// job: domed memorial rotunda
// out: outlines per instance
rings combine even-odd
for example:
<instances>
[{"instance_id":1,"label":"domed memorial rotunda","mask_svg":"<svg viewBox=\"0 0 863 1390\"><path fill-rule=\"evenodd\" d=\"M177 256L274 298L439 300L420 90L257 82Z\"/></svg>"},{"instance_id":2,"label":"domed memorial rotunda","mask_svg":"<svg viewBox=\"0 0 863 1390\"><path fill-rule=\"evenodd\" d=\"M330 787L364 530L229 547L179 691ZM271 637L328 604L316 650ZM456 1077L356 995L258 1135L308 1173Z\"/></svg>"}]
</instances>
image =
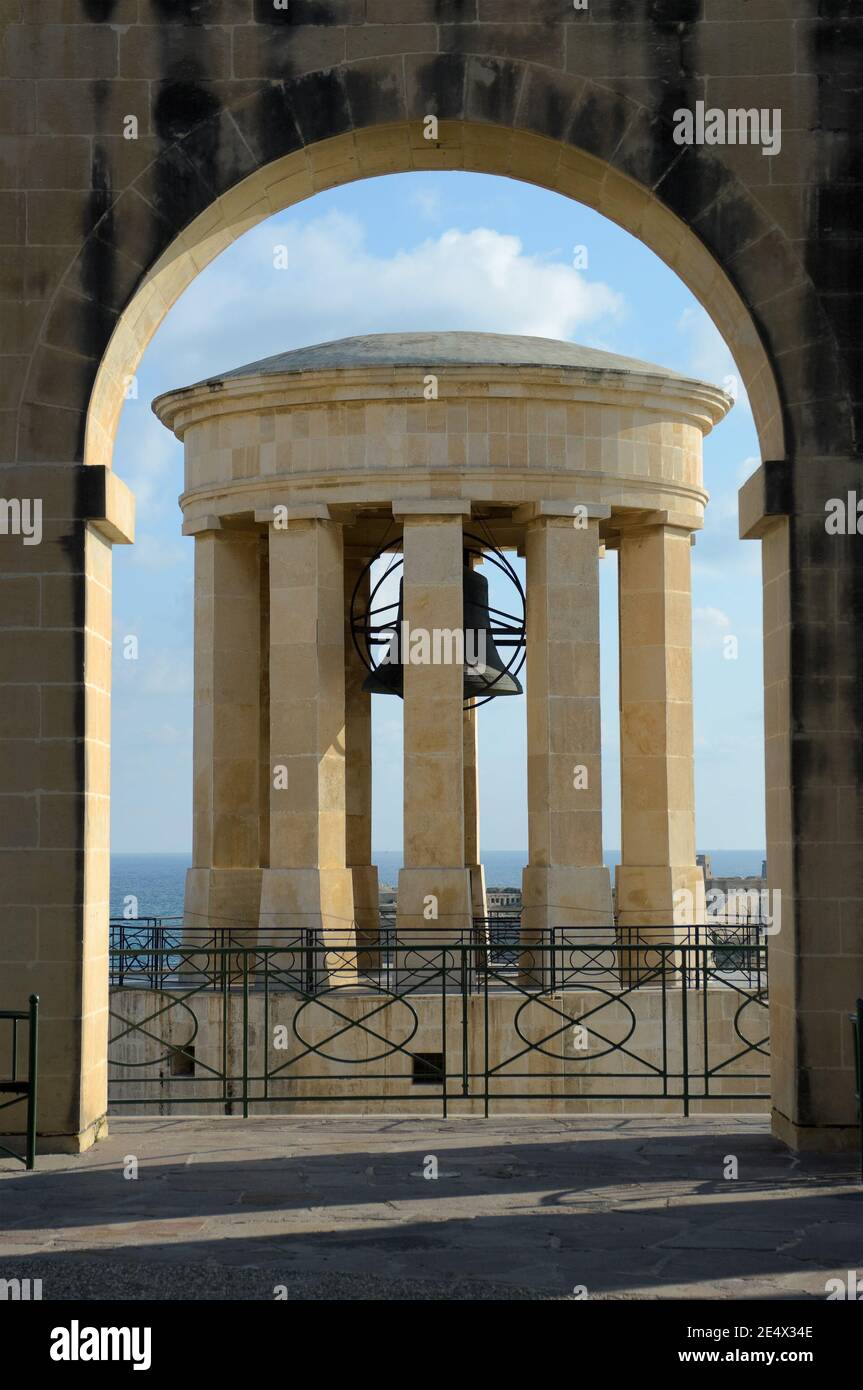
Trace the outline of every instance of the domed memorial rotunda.
<instances>
[{"instance_id":1,"label":"domed memorial rotunda","mask_svg":"<svg viewBox=\"0 0 863 1390\"><path fill-rule=\"evenodd\" d=\"M371 851L371 693L404 699L404 866L398 880L398 927L460 931L485 910L478 827L476 728L487 699L526 698L529 850L523 878L524 934L549 926L589 927L605 936L613 921L611 883L602 858L600 747L599 561L606 548L619 550L622 857L615 882L618 923L668 932L677 889L688 889L698 919L702 870L695 863L691 654L690 546L703 521L702 440L732 404L721 390L648 363L549 339L466 332L365 335L287 352L159 396L153 410L185 445L184 533L195 542L194 860L186 881L187 922L259 929L316 927L332 942L370 947L377 933L378 887ZM503 611L490 607L484 575L492 565L512 580L513 604ZM526 557L526 618L520 607L522 591L506 552ZM396 577L382 590L376 558Z\"/></svg>"}]
</instances>

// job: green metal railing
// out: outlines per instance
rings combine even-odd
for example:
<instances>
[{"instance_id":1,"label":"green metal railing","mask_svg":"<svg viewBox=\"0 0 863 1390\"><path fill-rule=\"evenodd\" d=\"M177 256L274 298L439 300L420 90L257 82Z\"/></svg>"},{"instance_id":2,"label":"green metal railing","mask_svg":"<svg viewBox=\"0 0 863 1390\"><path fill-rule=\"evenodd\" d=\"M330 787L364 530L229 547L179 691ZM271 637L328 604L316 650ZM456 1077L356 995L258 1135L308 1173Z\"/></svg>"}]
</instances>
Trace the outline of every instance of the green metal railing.
<instances>
[{"instance_id":1,"label":"green metal railing","mask_svg":"<svg viewBox=\"0 0 863 1390\"><path fill-rule=\"evenodd\" d=\"M219 1107L227 1114L262 1113L272 1102L344 1104L386 1101L388 1109L438 1105L444 1117L455 1101L474 1101L486 1116L494 1106L549 1100L658 1100L678 1103L685 1116L697 1100L764 1100L769 1086L766 945L735 944L736 971L717 967L713 944L596 943L549 938L519 948L519 961L499 963L486 940L425 941L419 931L391 938L377 971L357 971L358 952L295 932L277 944L246 946L237 940L143 951L137 946L112 952L111 1038L109 1048L109 1093L111 1106L182 1112L185 1106ZM721 986L726 1001L721 1042L715 993ZM495 1026L501 999L508 1000L505 1028ZM422 1030L421 1053L414 1042Z\"/></svg>"},{"instance_id":2,"label":"green metal railing","mask_svg":"<svg viewBox=\"0 0 863 1390\"><path fill-rule=\"evenodd\" d=\"M849 1015L854 1037L854 1052L856 1095L860 1133L860 1147L861 1181L863 1181L863 999L858 998L855 1012Z\"/></svg>"},{"instance_id":3,"label":"green metal railing","mask_svg":"<svg viewBox=\"0 0 863 1390\"><path fill-rule=\"evenodd\" d=\"M39 997L31 994L28 1011L0 1010L0 1021L10 1022L12 1026L11 1047L11 1078L0 1080L0 1095L10 1095L11 1099L0 1102L0 1112L18 1104L26 1103L27 1115L26 1124L25 1153L23 1157L12 1149L0 1144L0 1152L24 1162L27 1169L31 1171L35 1167L36 1146ZM27 1079L19 1077L20 1055L18 1027L23 1022L28 1022Z\"/></svg>"}]
</instances>

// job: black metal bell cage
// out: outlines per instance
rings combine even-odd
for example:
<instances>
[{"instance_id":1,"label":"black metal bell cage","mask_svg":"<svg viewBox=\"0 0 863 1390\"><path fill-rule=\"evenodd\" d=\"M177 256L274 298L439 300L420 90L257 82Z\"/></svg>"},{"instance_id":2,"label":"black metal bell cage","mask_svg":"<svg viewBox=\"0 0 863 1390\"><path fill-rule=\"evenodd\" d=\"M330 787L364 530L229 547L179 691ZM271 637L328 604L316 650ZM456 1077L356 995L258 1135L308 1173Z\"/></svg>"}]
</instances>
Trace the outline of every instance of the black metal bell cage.
<instances>
[{"instance_id":1,"label":"black metal bell cage","mask_svg":"<svg viewBox=\"0 0 863 1390\"><path fill-rule=\"evenodd\" d=\"M462 570L463 598L464 707L474 709L494 698L523 694L523 688L518 678L526 657L525 591L510 561L491 541L473 533L465 533ZM399 579L398 600L388 603L377 602L383 587L404 564L401 537L382 546L369 560L356 581L350 604L350 625L354 645L368 673L362 688L366 691L404 697L403 610L403 578ZM489 604L488 580L471 565L473 555L488 561L507 578L517 597L518 613L512 614ZM365 581L377 561L388 554L392 558L382 574L370 585L367 603L364 598ZM500 649L510 652L506 661Z\"/></svg>"}]
</instances>

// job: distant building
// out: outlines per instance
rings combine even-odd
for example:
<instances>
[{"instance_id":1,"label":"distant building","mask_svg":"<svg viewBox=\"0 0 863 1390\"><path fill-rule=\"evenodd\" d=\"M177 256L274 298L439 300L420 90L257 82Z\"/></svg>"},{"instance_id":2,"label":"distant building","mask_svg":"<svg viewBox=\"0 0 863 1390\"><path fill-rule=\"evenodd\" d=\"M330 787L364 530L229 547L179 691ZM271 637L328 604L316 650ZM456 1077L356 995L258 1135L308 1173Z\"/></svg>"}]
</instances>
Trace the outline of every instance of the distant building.
<instances>
[{"instance_id":1,"label":"distant building","mask_svg":"<svg viewBox=\"0 0 863 1390\"><path fill-rule=\"evenodd\" d=\"M493 888L487 889L488 916L512 916L520 914L522 905L522 896L520 887L511 887Z\"/></svg>"}]
</instances>

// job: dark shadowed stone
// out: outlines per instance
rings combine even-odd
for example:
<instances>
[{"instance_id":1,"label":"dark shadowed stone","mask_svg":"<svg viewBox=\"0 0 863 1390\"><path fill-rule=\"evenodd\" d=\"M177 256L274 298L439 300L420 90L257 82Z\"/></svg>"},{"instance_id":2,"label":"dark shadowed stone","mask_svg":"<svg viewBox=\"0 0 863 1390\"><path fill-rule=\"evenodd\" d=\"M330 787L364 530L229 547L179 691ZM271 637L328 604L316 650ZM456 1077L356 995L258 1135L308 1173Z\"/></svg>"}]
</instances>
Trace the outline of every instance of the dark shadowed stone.
<instances>
[{"instance_id":1,"label":"dark shadowed stone","mask_svg":"<svg viewBox=\"0 0 863 1390\"><path fill-rule=\"evenodd\" d=\"M663 116L641 108L636 111L626 129L626 138L618 145L613 158L614 167L648 188L653 188L669 170L671 163L679 156L679 148L669 140L669 127Z\"/></svg>"},{"instance_id":2,"label":"dark shadowed stone","mask_svg":"<svg viewBox=\"0 0 863 1390\"><path fill-rule=\"evenodd\" d=\"M562 75L532 66L525 67L518 101L515 125L569 144L573 120L584 90L584 79L572 74ZM475 58L474 63L483 61Z\"/></svg>"},{"instance_id":3,"label":"dark shadowed stone","mask_svg":"<svg viewBox=\"0 0 863 1390\"><path fill-rule=\"evenodd\" d=\"M439 25L438 32L439 49L443 53L483 54L539 63L562 70L565 62L565 27L561 24L553 25L534 22L528 6L525 13L525 22L502 24L448 23Z\"/></svg>"},{"instance_id":4,"label":"dark shadowed stone","mask_svg":"<svg viewBox=\"0 0 863 1390\"><path fill-rule=\"evenodd\" d=\"M779 363L782 374L783 396L791 404L832 395L841 383L837 376L843 372L843 359L837 355L833 336L827 336L821 340L790 348L783 352Z\"/></svg>"},{"instance_id":5,"label":"dark shadowed stone","mask_svg":"<svg viewBox=\"0 0 863 1390\"><path fill-rule=\"evenodd\" d=\"M858 135L860 74L863 63L863 21L858 17L852 20L837 17L833 22L807 26L798 37L809 49L810 61L819 78L818 89L819 124L848 134L833 134L819 164L816 196L810 204L810 226L805 255L806 267L821 294L835 292L838 298L863 288L863 187L863 156ZM863 448L863 355L859 351L859 333L843 351L843 382L849 395L849 452ZM814 135L822 152L825 137ZM830 299L831 311L836 312L836 301Z\"/></svg>"},{"instance_id":6,"label":"dark shadowed stone","mask_svg":"<svg viewBox=\"0 0 863 1390\"><path fill-rule=\"evenodd\" d=\"M82 299L62 289L56 296L42 334L46 342L59 348L97 359L101 357L117 321L117 312L90 299Z\"/></svg>"},{"instance_id":7,"label":"dark shadowed stone","mask_svg":"<svg viewBox=\"0 0 863 1390\"><path fill-rule=\"evenodd\" d=\"M340 25L362 23L364 0L290 0L287 10L274 10L273 0L254 0L253 15L257 23L273 26L282 25Z\"/></svg>"},{"instance_id":8,"label":"dark shadowed stone","mask_svg":"<svg viewBox=\"0 0 863 1390\"><path fill-rule=\"evenodd\" d=\"M693 220L692 228L719 259L728 258L765 235L771 230L773 224L758 208L740 185L729 184L720 196L698 217Z\"/></svg>"},{"instance_id":9,"label":"dark shadowed stone","mask_svg":"<svg viewBox=\"0 0 863 1390\"><path fill-rule=\"evenodd\" d=\"M118 0L83 0L83 9L88 18L95 23L110 22Z\"/></svg>"},{"instance_id":10,"label":"dark shadowed stone","mask_svg":"<svg viewBox=\"0 0 863 1390\"><path fill-rule=\"evenodd\" d=\"M178 23L186 25L202 25L217 22L222 18L220 11L221 0L150 0L154 11L161 23Z\"/></svg>"},{"instance_id":11,"label":"dark shadowed stone","mask_svg":"<svg viewBox=\"0 0 863 1390\"><path fill-rule=\"evenodd\" d=\"M220 194L252 173L259 167L259 163L247 145L230 112L223 110L194 129L182 142L183 152L191 161L214 194Z\"/></svg>"},{"instance_id":12,"label":"dark shadowed stone","mask_svg":"<svg viewBox=\"0 0 863 1390\"><path fill-rule=\"evenodd\" d=\"M822 399L799 403L787 409L785 417L786 427L786 444L789 457L796 453L813 454L835 451L839 453L848 445L853 446L853 418L850 403L847 396L834 395ZM781 364L776 364L776 369L781 391Z\"/></svg>"},{"instance_id":13,"label":"dark shadowed stone","mask_svg":"<svg viewBox=\"0 0 863 1390\"><path fill-rule=\"evenodd\" d=\"M442 54L432 57L409 55L405 59L406 93L408 116L412 119L422 119L430 113L442 119L449 118L461 119L464 115L467 61L463 56L454 54Z\"/></svg>"},{"instance_id":14,"label":"dark shadowed stone","mask_svg":"<svg viewBox=\"0 0 863 1390\"><path fill-rule=\"evenodd\" d=\"M41 462L52 463L59 459L75 462L83 461L84 438L86 423L86 409L77 411L24 401L19 412L19 432L18 459L23 462Z\"/></svg>"},{"instance_id":15,"label":"dark shadowed stone","mask_svg":"<svg viewBox=\"0 0 863 1390\"><path fill-rule=\"evenodd\" d=\"M358 129L364 126L403 120L406 116L406 103L401 60L388 57L382 57L347 64L343 70L345 88L352 125Z\"/></svg>"},{"instance_id":16,"label":"dark shadowed stone","mask_svg":"<svg viewBox=\"0 0 863 1390\"><path fill-rule=\"evenodd\" d=\"M115 238L112 244L113 256L110 276L100 283L99 292L94 292L91 278L87 274L89 263L88 257L91 253L89 245L84 246L64 277L64 287L81 296L95 299L107 309L114 312L122 312L139 286L145 274L143 267L134 263L117 246ZM99 239L98 228L93 238Z\"/></svg>"},{"instance_id":17,"label":"dark shadowed stone","mask_svg":"<svg viewBox=\"0 0 863 1390\"><path fill-rule=\"evenodd\" d=\"M174 144L165 149L137 185L165 223L177 234L212 203L212 191L194 163L186 154L182 145Z\"/></svg>"},{"instance_id":18,"label":"dark shadowed stone","mask_svg":"<svg viewBox=\"0 0 863 1390\"><path fill-rule=\"evenodd\" d=\"M96 356L102 349L101 306L112 303L115 297L114 284L114 269L115 253L111 187L107 161L100 146L96 142L93 149L91 165L91 193L82 234L81 271L83 286L88 301L81 315L81 350ZM90 235L96 226L101 226L105 239ZM92 315L92 325L86 323L88 313ZM75 339L68 345L76 351Z\"/></svg>"},{"instance_id":19,"label":"dark shadowed stone","mask_svg":"<svg viewBox=\"0 0 863 1390\"><path fill-rule=\"evenodd\" d=\"M459 21L467 22L477 18L477 0L432 0L434 17L438 22Z\"/></svg>"},{"instance_id":20,"label":"dark shadowed stone","mask_svg":"<svg viewBox=\"0 0 863 1390\"><path fill-rule=\"evenodd\" d=\"M232 111L233 118L243 138L262 166L302 148L303 141L298 128L293 101L293 84L270 85Z\"/></svg>"},{"instance_id":21,"label":"dark shadowed stone","mask_svg":"<svg viewBox=\"0 0 863 1390\"><path fill-rule=\"evenodd\" d=\"M806 273L784 235L773 227L756 242L750 244L734 255L725 252L724 262L728 271L746 290L747 302L756 306L806 279Z\"/></svg>"},{"instance_id":22,"label":"dark shadowed stone","mask_svg":"<svg viewBox=\"0 0 863 1390\"><path fill-rule=\"evenodd\" d=\"M820 290L826 293L849 292L849 288L863 284L863 248L859 240L826 239L808 243L806 250L806 265Z\"/></svg>"},{"instance_id":23,"label":"dark shadowed stone","mask_svg":"<svg viewBox=\"0 0 863 1390\"><path fill-rule=\"evenodd\" d=\"M99 366L99 358L85 358L63 351L56 351L43 344L33 361L31 375L31 393L36 400L80 410L82 403L88 402Z\"/></svg>"},{"instance_id":24,"label":"dark shadowed stone","mask_svg":"<svg viewBox=\"0 0 863 1390\"><path fill-rule=\"evenodd\" d=\"M788 343L808 343L824 336L828 330L828 320L819 301L805 286L797 285L775 297L761 308L761 321L771 342L780 345Z\"/></svg>"},{"instance_id":25,"label":"dark shadowed stone","mask_svg":"<svg viewBox=\"0 0 863 1390\"><path fill-rule=\"evenodd\" d=\"M734 178L730 171L715 157L698 147L679 147L673 140L670 125L667 138L669 155L681 150L680 157L673 161L667 173L657 182L656 191L666 204L684 221L691 223L726 189L733 185Z\"/></svg>"},{"instance_id":26,"label":"dark shadowed stone","mask_svg":"<svg viewBox=\"0 0 863 1390\"><path fill-rule=\"evenodd\" d=\"M253 15L255 22L259 24L275 26L280 25L288 25L299 22L294 15L295 6L289 3L287 9L274 9L273 0L254 0L253 9Z\"/></svg>"},{"instance_id":27,"label":"dark shadowed stone","mask_svg":"<svg viewBox=\"0 0 863 1390\"><path fill-rule=\"evenodd\" d=\"M638 109L635 104L589 82L585 86L581 101L574 115L570 133L570 142L596 157L610 162L613 155Z\"/></svg>"},{"instance_id":28,"label":"dark shadowed stone","mask_svg":"<svg viewBox=\"0 0 863 1390\"><path fill-rule=\"evenodd\" d=\"M200 80L200 67L194 77L171 78L157 85L153 108L153 122L155 131L161 140L168 143L186 135L202 122L212 118L219 109L219 101L212 89Z\"/></svg>"},{"instance_id":29,"label":"dark shadowed stone","mask_svg":"<svg viewBox=\"0 0 863 1390\"><path fill-rule=\"evenodd\" d=\"M648 0L648 18L658 28L664 27L670 30L676 30L685 25L692 25L704 17L704 0Z\"/></svg>"},{"instance_id":30,"label":"dark shadowed stone","mask_svg":"<svg viewBox=\"0 0 863 1390\"><path fill-rule=\"evenodd\" d=\"M304 143L308 145L320 140L328 139L344 133L352 128L351 115L342 71L337 68L309 74L289 83L297 126Z\"/></svg>"},{"instance_id":31,"label":"dark shadowed stone","mask_svg":"<svg viewBox=\"0 0 863 1390\"><path fill-rule=\"evenodd\" d=\"M99 223L93 235L98 240L105 240L122 250L122 255L143 271L147 270L171 241L174 233L172 228L138 190L134 188L126 191L112 207L110 224Z\"/></svg>"},{"instance_id":32,"label":"dark shadowed stone","mask_svg":"<svg viewBox=\"0 0 863 1390\"><path fill-rule=\"evenodd\" d=\"M863 250L863 201L858 183L849 182L833 182L818 189L818 201L815 213L821 238L857 238L859 255ZM863 286L858 284L854 287L859 291ZM855 284L852 280L847 282L850 286Z\"/></svg>"},{"instance_id":33,"label":"dark shadowed stone","mask_svg":"<svg viewBox=\"0 0 863 1390\"><path fill-rule=\"evenodd\" d=\"M506 59L473 57L468 60L466 88L465 111L467 117L485 122L510 126L514 124L525 69L523 65Z\"/></svg>"}]
</instances>

